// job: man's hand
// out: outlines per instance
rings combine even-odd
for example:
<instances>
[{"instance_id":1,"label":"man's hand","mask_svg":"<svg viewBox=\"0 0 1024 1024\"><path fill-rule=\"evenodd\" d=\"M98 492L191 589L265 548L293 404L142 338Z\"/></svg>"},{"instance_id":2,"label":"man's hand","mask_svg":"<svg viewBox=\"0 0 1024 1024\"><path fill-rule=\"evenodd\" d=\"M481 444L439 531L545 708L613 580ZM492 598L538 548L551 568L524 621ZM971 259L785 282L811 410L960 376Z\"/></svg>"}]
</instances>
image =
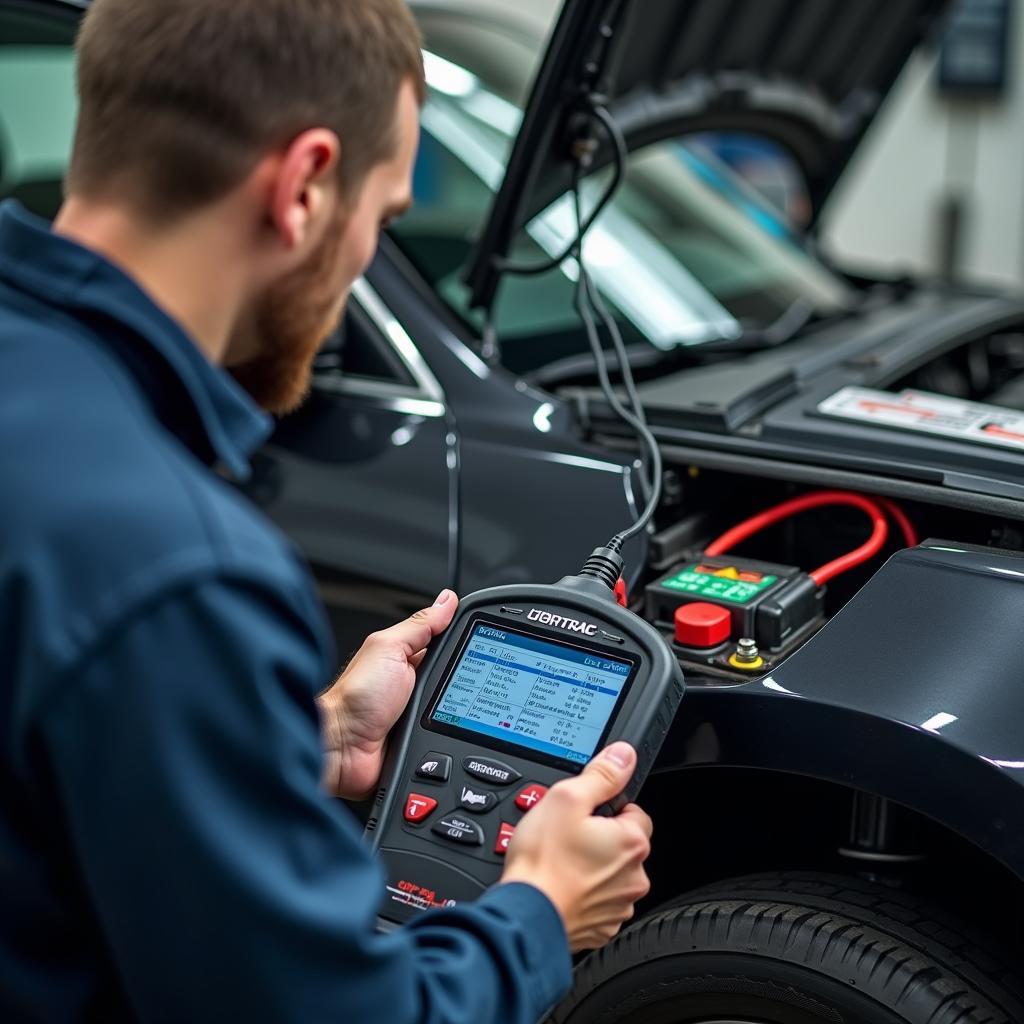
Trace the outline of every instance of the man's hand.
<instances>
[{"instance_id":1,"label":"man's hand","mask_svg":"<svg viewBox=\"0 0 1024 1024\"><path fill-rule=\"evenodd\" d=\"M418 611L404 621L369 636L334 685L319 698L326 756L325 783L331 793L349 799L360 799L372 792L377 785L381 771L386 737L404 710L412 694L416 672L430 640L448 627L458 607L458 599L452 591L443 590L432 607Z\"/></svg>"},{"instance_id":2,"label":"man's hand","mask_svg":"<svg viewBox=\"0 0 1024 1024\"><path fill-rule=\"evenodd\" d=\"M615 817L594 816L594 809L618 795L629 781L636 764L636 752L627 743L616 742L594 757L579 776L557 783L518 825L507 852L507 861L502 882L528 882L546 894L561 915L573 952L605 945L633 914L634 904L650 890L643 864L650 852L651 820L636 804L629 804Z\"/></svg>"}]
</instances>

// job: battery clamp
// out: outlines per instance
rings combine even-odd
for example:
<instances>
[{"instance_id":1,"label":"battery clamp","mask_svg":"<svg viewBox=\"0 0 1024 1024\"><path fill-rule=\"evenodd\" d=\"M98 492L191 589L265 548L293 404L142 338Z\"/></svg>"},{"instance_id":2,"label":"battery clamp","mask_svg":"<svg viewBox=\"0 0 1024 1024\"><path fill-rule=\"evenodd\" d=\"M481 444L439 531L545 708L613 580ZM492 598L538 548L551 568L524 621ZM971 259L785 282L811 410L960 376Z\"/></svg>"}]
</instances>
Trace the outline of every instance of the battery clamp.
<instances>
[{"instance_id":1,"label":"battery clamp","mask_svg":"<svg viewBox=\"0 0 1024 1024\"><path fill-rule=\"evenodd\" d=\"M597 812L611 814L636 797L656 757L685 689L680 665L659 631L617 602L614 588L622 563L616 551L598 548L580 574L549 585L505 586L479 591L463 599L451 626L429 646L410 705L392 734L382 779L366 829L387 870L387 888L380 915L382 927L395 926L426 910L475 898L500 878L509 842L519 822L556 782L576 774L607 744L622 739L634 745L639 758L633 776L617 800Z\"/></svg>"}]
</instances>

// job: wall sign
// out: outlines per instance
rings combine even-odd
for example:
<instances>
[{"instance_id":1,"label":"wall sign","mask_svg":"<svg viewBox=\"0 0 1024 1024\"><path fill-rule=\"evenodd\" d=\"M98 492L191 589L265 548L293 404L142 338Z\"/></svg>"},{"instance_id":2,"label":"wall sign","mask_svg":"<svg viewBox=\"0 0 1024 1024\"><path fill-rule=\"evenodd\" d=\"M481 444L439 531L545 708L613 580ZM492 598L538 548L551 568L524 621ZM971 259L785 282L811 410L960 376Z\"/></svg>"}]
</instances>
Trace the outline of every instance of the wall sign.
<instances>
[{"instance_id":1,"label":"wall sign","mask_svg":"<svg viewBox=\"0 0 1024 1024\"><path fill-rule=\"evenodd\" d=\"M951 95L971 97L999 97L1007 86L1009 50L1008 41L1011 0L956 0L942 43L939 60L939 87L942 92Z\"/></svg>"}]
</instances>

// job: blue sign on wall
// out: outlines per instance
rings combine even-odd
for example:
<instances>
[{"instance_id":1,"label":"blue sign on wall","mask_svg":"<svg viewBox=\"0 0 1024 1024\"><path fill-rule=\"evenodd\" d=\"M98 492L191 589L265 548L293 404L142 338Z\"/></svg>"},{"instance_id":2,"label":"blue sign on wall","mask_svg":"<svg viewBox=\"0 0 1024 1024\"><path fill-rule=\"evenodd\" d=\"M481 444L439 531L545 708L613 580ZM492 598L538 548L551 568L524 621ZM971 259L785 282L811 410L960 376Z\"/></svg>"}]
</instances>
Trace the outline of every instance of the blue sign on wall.
<instances>
[{"instance_id":1,"label":"blue sign on wall","mask_svg":"<svg viewBox=\"0 0 1024 1024\"><path fill-rule=\"evenodd\" d=\"M1003 93L1007 85L1009 49L1008 40L1011 0L956 0L943 41L939 61L939 88L946 93L965 96L996 97Z\"/></svg>"}]
</instances>

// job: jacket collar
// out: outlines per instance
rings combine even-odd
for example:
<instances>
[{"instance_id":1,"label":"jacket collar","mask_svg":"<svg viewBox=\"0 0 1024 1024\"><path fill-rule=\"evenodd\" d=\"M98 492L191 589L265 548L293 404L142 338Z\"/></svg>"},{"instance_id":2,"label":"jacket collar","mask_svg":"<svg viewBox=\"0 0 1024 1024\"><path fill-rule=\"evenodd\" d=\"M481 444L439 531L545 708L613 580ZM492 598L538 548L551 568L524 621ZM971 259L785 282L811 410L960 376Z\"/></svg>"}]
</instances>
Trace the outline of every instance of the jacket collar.
<instances>
[{"instance_id":1,"label":"jacket collar","mask_svg":"<svg viewBox=\"0 0 1024 1024\"><path fill-rule=\"evenodd\" d=\"M13 200L0 204L0 280L50 306L62 308L73 316L99 315L125 328L145 356L157 356L177 380L191 408L169 410L143 378L142 383L164 420L170 416L172 428L197 420L204 444L237 480L249 478L249 458L271 433L272 421L224 369L212 365L191 338L130 277L100 255L52 231L47 222L31 214Z\"/></svg>"}]
</instances>

